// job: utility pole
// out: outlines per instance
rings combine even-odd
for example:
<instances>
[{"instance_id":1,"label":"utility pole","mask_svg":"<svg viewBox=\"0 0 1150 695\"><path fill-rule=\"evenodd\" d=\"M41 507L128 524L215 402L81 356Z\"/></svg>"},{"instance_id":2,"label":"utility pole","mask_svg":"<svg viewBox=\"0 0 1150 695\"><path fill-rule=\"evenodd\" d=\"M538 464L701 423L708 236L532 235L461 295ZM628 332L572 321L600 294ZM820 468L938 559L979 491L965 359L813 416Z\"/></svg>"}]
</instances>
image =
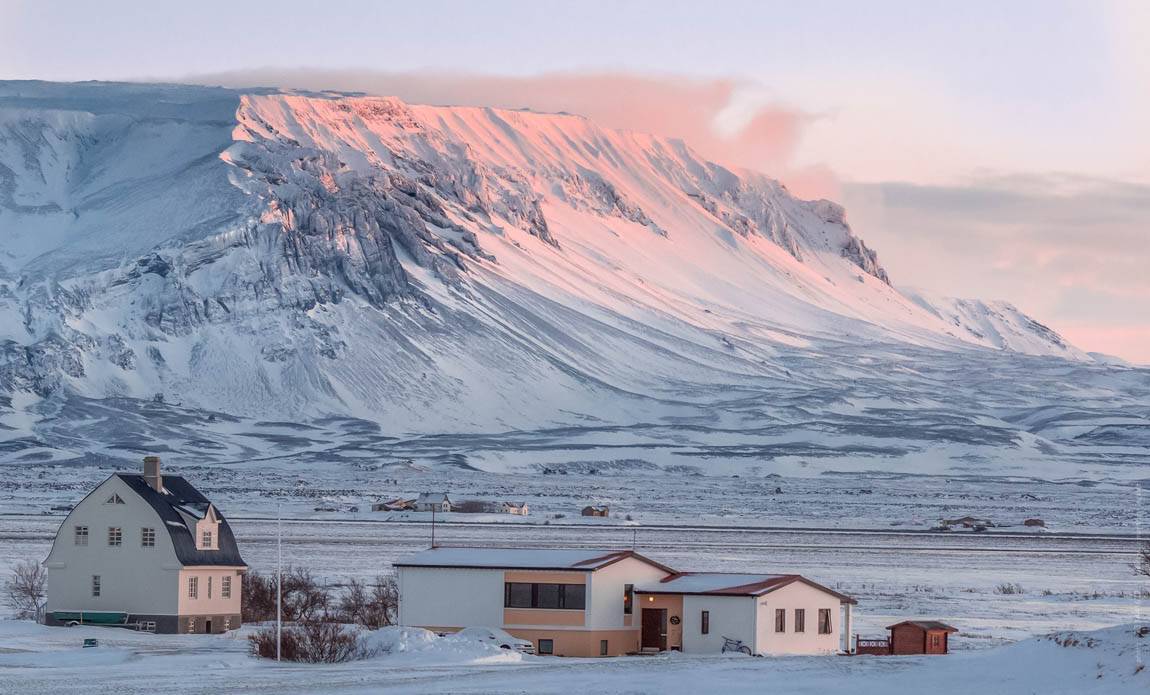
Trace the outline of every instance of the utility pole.
<instances>
[{"instance_id":1,"label":"utility pole","mask_svg":"<svg viewBox=\"0 0 1150 695\"><path fill-rule=\"evenodd\" d=\"M436 526L436 506L432 505L431 536L431 547L433 550L436 546L435 534Z\"/></svg>"},{"instance_id":2,"label":"utility pole","mask_svg":"<svg viewBox=\"0 0 1150 695\"><path fill-rule=\"evenodd\" d=\"M282 628L282 522L281 504L277 502L277 580L276 633L276 658L277 662L281 662Z\"/></svg>"},{"instance_id":3,"label":"utility pole","mask_svg":"<svg viewBox=\"0 0 1150 695\"><path fill-rule=\"evenodd\" d=\"M637 529L633 527L632 549L633 551L637 550Z\"/></svg>"}]
</instances>

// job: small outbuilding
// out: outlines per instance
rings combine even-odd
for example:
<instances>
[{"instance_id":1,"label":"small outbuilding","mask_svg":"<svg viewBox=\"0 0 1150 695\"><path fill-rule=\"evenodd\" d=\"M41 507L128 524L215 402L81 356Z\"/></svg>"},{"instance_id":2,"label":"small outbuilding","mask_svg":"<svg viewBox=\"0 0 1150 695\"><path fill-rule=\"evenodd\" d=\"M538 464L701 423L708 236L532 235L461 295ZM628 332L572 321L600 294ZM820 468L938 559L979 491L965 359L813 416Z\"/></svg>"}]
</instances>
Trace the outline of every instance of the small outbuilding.
<instances>
[{"instance_id":1,"label":"small outbuilding","mask_svg":"<svg viewBox=\"0 0 1150 695\"><path fill-rule=\"evenodd\" d=\"M416 500L410 499L397 498L389 501L372 503L372 512L414 511L416 505Z\"/></svg>"},{"instance_id":2,"label":"small outbuilding","mask_svg":"<svg viewBox=\"0 0 1150 695\"><path fill-rule=\"evenodd\" d=\"M582 510L581 515L585 517L609 517L609 507L606 505L590 505L584 507Z\"/></svg>"},{"instance_id":3,"label":"small outbuilding","mask_svg":"<svg viewBox=\"0 0 1150 695\"><path fill-rule=\"evenodd\" d=\"M1024 526L1034 528L1034 527L1041 528L1045 528L1046 525L1044 520L1039 518L1027 518L1023 523Z\"/></svg>"},{"instance_id":4,"label":"small outbuilding","mask_svg":"<svg viewBox=\"0 0 1150 695\"><path fill-rule=\"evenodd\" d=\"M938 621L908 620L886 627L890 632L889 646L891 655L948 654L949 650L949 634L957 632L957 628Z\"/></svg>"}]
</instances>

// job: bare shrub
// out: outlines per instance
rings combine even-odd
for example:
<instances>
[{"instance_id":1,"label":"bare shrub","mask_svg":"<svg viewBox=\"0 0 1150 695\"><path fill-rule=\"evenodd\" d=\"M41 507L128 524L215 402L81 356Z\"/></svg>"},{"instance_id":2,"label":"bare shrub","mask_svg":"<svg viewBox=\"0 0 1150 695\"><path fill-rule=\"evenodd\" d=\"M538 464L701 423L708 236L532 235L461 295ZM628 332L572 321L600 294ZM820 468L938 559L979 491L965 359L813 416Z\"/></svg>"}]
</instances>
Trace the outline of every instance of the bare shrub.
<instances>
[{"instance_id":1,"label":"bare shrub","mask_svg":"<svg viewBox=\"0 0 1150 695\"><path fill-rule=\"evenodd\" d=\"M997 585L994 590L994 593L1002 595L1017 595L1024 594L1025 590L1021 584L1008 582Z\"/></svg>"},{"instance_id":2,"label":"bare shrub","mask_svg":"<svg viewBox=\"0 0 1150 695\"><path fill-rule=\"evenodd\" d=\"M360 625L373 629L394 624L397 616L398 602L398 588L394 576L378 576L374 584L369 586L358 580L351 580L342 595L337 608L337 615L341 621Z\"/></svg>"},{"instance_id":3,"label":"bare shrub","mask_svg":"<svg viewBox=\"0 0 1150 695\"><path fill-rule=\"evenodd\" d=\"M283 571L283 620L290 622L320 619L326 615L331 599L329 592L319 584L307 569L289 567ZM276 618L277 581L275 575L266 575L252 571L243 578L241 596L241 611L244 622L262 622Z\"/></svg>"},{"instance_id":4,"label":"bare shrub","mask_svg":"<svg viewBox=\"0 0 1150 695\"><path fill-rule=\"evenodd\" d=\"M17 619L30 620L43 623L45 612L47 571L41 564L33 560L25 560L16 564L4 584L3 593L5 604L12 609Z\"/></svg>"},{"instance_id":5,"label":"bare shrub","mask_svg":"<svg viewBox=\"0 0 1150 695\"><path fill-rule=\"evenodd\" d=\"M281 637L281 659L288 661L319 663L340 663L371 657L374 653L361 642L357 628L339 623L310 619L284 626ZM248 636L252 653L263 658L275 659L276 654L276 628L269 625Z\"/></svg>"},{"instance_id":6,"label":"bare shrub","mask_svg":"<svg viewBox=\"0 0 1150 695\"><path fill-rule=\"evenodd\" d=\"M1137 559L1133 566L1136 575L1150 577L1150 541L1146 541L1142 545Z\"/></svg>"}]
</instances>

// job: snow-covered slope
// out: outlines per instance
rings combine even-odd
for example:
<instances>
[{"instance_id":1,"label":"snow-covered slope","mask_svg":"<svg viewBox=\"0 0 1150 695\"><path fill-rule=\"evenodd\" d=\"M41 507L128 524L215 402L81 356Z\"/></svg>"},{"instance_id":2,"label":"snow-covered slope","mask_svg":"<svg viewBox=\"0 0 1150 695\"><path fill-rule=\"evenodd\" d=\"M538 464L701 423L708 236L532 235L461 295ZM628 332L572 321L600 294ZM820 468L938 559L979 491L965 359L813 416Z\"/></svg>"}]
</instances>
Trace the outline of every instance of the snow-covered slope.
<instances>
[{"instance_id":1,"label":"snow-covered slope","mask_svg":"<svg viewBox=\"0 0 1150 695\"><path fill-rule=\"evenodd\" d=\"M964 389L963 364L989 365L1057 381L1073 370L1112 374L1049 330L1006 305L931 301L896 291L877 257L848 227L843 209L828 201L800 201L767 176L706 162L681 141L604 129L579 116L406 104L394 99L145 85L0 83L0 392L12 400L2 421L11 431L9 456L52 460L88 450L116 454L161 446L189 456L240 455L227 420L317 422L347 416L399 433L462 433L692 422L744 431L789 422L796 430L783 438L823 451L868 451L856 423L869 409L911 406L916 413L954 402L946 388ZM180 440L131 403L179 402ZM1108 377L1100 403L1140 402L1121 379ZM974 423L994 397L957 409ZM850 431L812 430L806 422L829 419ZM117 423L76 437L89 418ZM923 376L943 364L949 376Z\"/></svg>"}]
</instances>

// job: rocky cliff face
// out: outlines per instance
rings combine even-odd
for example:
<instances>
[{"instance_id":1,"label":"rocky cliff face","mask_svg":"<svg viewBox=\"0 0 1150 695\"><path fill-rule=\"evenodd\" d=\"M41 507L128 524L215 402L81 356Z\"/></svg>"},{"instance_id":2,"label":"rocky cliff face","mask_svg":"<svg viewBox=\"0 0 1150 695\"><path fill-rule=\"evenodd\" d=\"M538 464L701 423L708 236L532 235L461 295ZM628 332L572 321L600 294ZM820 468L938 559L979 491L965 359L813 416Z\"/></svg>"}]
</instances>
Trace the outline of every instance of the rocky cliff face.
<instances>
[{"instance_id":1,"label":"rocky cliff face","mask_svg":"<svg viewBox=\"0 0 1150 695\"><path fill-rule=\"evenodd\" d=\"M427 432L558 425L589 417L606 422L678 417L735 383L771 389L796 378L796 353L814 378L818 355L834 346L890 345L976 355L992 349L1087 360L1055 334L1012 309L988 331L982 319L896 292L874 253L851 231L842 208L828 201L799 201L771 178L706 162L681 141L605 130L578 116L411 105L389 98L307 96L170 86L2 83L0 95L0 388L17 432L71 399L133 399L258 418L353 416Z\"/></svg>"}]
</instances>

